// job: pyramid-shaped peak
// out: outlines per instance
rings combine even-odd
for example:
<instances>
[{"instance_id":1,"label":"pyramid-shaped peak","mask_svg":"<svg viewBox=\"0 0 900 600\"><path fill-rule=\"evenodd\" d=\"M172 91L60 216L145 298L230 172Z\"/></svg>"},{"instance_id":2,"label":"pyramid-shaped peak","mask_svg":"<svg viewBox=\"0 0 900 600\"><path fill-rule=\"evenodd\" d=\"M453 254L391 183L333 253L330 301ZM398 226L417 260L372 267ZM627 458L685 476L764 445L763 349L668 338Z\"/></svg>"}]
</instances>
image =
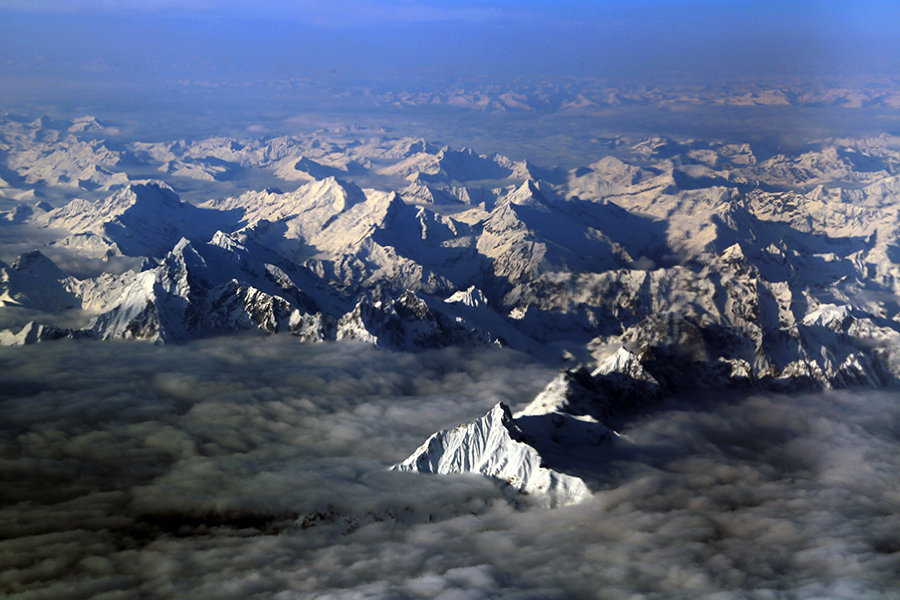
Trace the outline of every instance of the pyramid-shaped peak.
<instances>
[{"instance_id":1,"label":"pyramid-shaped peak","mask_svg":"<svg viewBox=\"0 0 900 600\"><path fill-rule=\"evenodd\" d=\"M232 249L236 247L243 247L235 235L226 233L221 230L217 230L210 239L210 244L225 249Z\"/></svg>"},{"instance_id":2,"label":"pyramid-shaped peak","mask_svg":"<svg viewBox=\"0 0 900 600\"><path fill-rule=\"evenodd\" d=\"M88 115L73 119L68 131L74 133L102 132L105 130L105 126L93 116Z\"/></svg>"},{"instance_id":3,"label":"pyramid-shaped peak","mask_svg":"<svg viewBox=\"0 0 900 600\"><path fill-rule=\"evenodd\" d=\"M154 180L145 180L131 183L113 193L109 198L110 204L126 206L141 205L160 205L174 208L184 204L176 192L165 183Z\"/></svg>"},{"instance_id":4,"label":"pyramid-shaped peak","mask_svg":"<svg viewBox=\"0 0 900 600\"><path fill-rule=\"evenodd\" d=\"M205 266L205 261L187 238L181 237L171 250L167 253L162 262L172 268L181 269L190 266Z\"/></svg>"},{"instance_id":5,"label":"pyramid-shaped peak","mask_svg":"<svg viewBox=\"0 0 900 600\"><path fill-rule=\"evenodd\" d=\"M616 373L630 377L635 380L657 384L656 379L645 370L640 360L635 354L621 346L618 350L601 363L598 367L592 374L593 377L615 374Z\"/></svg>"},{"instance_id":6,"label":"pyramid-shaped peak","mask_svg":"<svg viewBox=\"0 0 900 600\"><path fill-rule=\"evenodd\" d=\"M731 261L741 261L745 260L745 255L741 246L739 243L734 243L723 251L721 255L724 260Z\"/></svg>"},{"instance_id":7,"label":"pyramid-shaped peak","mask_svg":"<svg viewBox=\"0 0 900 600\"><path fill-rule=\"evenodd\" d=\"M353 183L330 176L323 179L308 183L297 190L302 196L307 204L311 207L329 207L337 212L345 210L351 206L366 200L366 196L362 189Z\"/></svg>"},{"instance_id":8,"label":"pyramid-shaped peak","mask_svg":"<svg viewBox=\"0 0 900 600\"><path fill-rule=\"evenodd\" d=\"M507 196L508 201L513 204L529 206L532 205L545 203L546 199L542 193L538 184L531 179L527 179Z\"/></svg>"},{"instance_id":9,"label":"pyramid-shaped peak","mask_svg":"<svg viewBox=\"0 0 900 600\"><path fill-rule=\"evenodd\" d=\"M62 272L56 264L44 254L37 250L33 250L17 257L10 267L17 271L28 271L34 274L47 275L55 276L56 275L62 275Z\"/></svg>"}]
</instances>

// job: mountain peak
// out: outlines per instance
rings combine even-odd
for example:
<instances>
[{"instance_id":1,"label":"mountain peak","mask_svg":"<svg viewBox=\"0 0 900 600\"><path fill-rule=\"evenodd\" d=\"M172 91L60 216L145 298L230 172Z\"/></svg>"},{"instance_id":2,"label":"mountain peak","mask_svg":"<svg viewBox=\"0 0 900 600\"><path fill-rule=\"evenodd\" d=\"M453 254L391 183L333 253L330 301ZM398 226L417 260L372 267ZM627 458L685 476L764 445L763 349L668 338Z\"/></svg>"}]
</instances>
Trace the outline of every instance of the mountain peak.
<instances>
[{"instance_id":1,"label":"mountain peak","mask_svg":"<svg viewBox=\"0 0 900 600\"><path fill-rule=\"evenodd\" d=\"M11 264L11 268L19 272L23 272L27 271L34 275L45 277L50 277L57 278L63 276L63 273L55 263L40 251L34 250L21 255Z\"/></svg>"},{"instance_id":2,"label":"mountain peak","mask_svg":"<svg viewBox=\"0 0 900 600\"><path fill-rule=\"evenodd\" d=\"M528 443L528 439L513 419L509 407L499 401L483 416L470 423L435 433L405 460L394 466L394 470L437 474L478 473L504 483L521 492L541 498L551 506L565 505L580 502L592 494L581 478L543 467L541 455L536 448Z\"/></svg>"},{"instance_id":3,"label":"mountain peak","mask_svg":"<svg viewBox=\"0 0 900 600\"><path fill-rule=\"evenodd\" d=\"M328 208L337 213L342 212L357 203L365 202L366 198L365 193L356 184L330 176L323 179L313 181L298 189L297 192L301 192L305 207Z\"/></svg>"},{"instance_id":4,"label":"mountain peak","mask_svg":"<svg viewBox=\"0 0 900 600\"><path fill-rule=\"evenodd\" d=\"M67 129L71 133L102 133L106 131L106 127L93 116L88 115L73 119L71 126Z\"/></svg>"},{"instance_id":5,"label":"mountain peak","mask_svg":"<svg viewBox=\"0 0 900 600\"><path fill-rule=\"evenodd\" d=\"M531 179L527 179L505 197L509 203L524 206L545 206L546 200L537 183Z\"/></svg>"},{"instance_id":6,"label":"mountain peak","mask_svg":"<svg viewBox=\"0 0 900 600\"><path fill-rule=\"evenodd\" d=\"M619 349L600 364L591 374L594 377L605 375L620 374L627 377L654 385L658 385L658 382L645 369L636 355L622 346Z\"/></svg>"},{"instance_id":7,"label":"mountain peak","mask_svg":"<svg viewBox=\"0 0 900 600\"><path fill-rule=\"evenodd\" d=\"M174 191L171 187L163 182L155 180L143 180L129 183L115 191L108 197L97 202L74 201L61 208L58 213L80 211L88 213L94 213L97 217L111 218L130 210L149 211L156 213L167 210L178 210L186 205ZM67 207L73 209L66 212Z\"/></svg>"}]
</instances>

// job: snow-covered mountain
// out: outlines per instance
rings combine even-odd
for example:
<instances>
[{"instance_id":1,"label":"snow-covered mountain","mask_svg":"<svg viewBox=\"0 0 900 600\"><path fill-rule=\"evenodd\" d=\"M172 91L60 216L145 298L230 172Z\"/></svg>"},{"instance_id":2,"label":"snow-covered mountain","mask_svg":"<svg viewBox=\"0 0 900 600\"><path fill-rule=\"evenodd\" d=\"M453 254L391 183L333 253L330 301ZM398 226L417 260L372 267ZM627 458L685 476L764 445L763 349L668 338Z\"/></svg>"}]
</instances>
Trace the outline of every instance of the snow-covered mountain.
<instances>
[{"instance_id":1,"label":"snow-covered mountain","mask_svg":"<svg viewBox=\"0 0 900 600\"><path fill-rule=\"evenodd\" d=\"M182 237L201 238L210 236L220 225L228 220L227 213L205 211L181 200L171 188L160 182L149 181L130 183L121 187L102 200L94 202L76 199L63 206L35 215L31 220L34 224L67 232L67 236L55 243L87 256L102 252L101 256L121 255L158 257L163 255Z\"/></svg>"},{"instance_id":2,"label":"snow-covered mountain","mask_svg":"<svg viewBox=\"0 0 900 600\"><path fill-rule=\"evenodd\" d=\"M578 503L591 495L586 483L577 476L543 466L547 459L540 451L545 443L560 443L572 450L573 445L601 446L611 441L616 435L598 423L588 421L560 413L549 415L539 423L533 418L514 419L506 405L498 403L484 416L474 421L451 430L435 433L407 459L395 466L394 470L440 474L477 473L497 480L520 492L543 498L551 506ZM551 442L551 437L559 441Z\"/></svg>"},{"instance_id":3,"label":"snow-covered mountain","mask_svg":"<svg viewBox=\"0 0 900 600\"><path fill-rule=\"evenodd\" d=\"M638 139L621 151L569 172L410 138L344 141L323 135L306 138L231 139L119 144L120 161L82 151L77 160L114 169L123 183L93 190L60 206L18 202L3 221L56 234L42 251L40 274L21 266L3 267L3 306L52 313L75 307L86 316L81 332L102 338L133 337L164 341L247 327L271 331L301 331L310 339L363 339L401 348L461 343L500 343L530 351L567 352L602 363L613 348L624 347L661 387L680 388L686 382L840 386L860 382L887 383L896 373L898 242L898 140L886 136L818 146L798 155L777 154L760 160L749 145L656 138ZM215 163L233 175L249 168L269 172L272 187L210 198L196 205L185 201L165 182L132 178L129 164ZM69 125L44 120L25 122L8 117L2 130L11 148L71 147L71 138L100 145L105 126L83 117ZM77 279L52 264L74 258L106 262L120 256L135 259L129 272L111 268L93 278ZM287 192L283 166L288 158L309 174ZM11 151L6 168L18 174L16 185L28 187L29 173ZM834 322L816 316L836 311L845 316ZM362 188L352 180L358 174L376 187ZM28 190L40 194L50 179Z\"/></svg>"},{"instance_id":4,"label":"snow-covered mountain","mask_svg":"<svg viewBox=\"0 0 900 600\"><path fill-rule=\"evenodd\" d=\"M0 127L6 149L2 191L8 208L0 224L32 231L41 242L0 269L0 312L11 328L0 333L0 344L21 344L69 337L170 342L234 330L291 333L308 342L351 339L408 350L455 345L505 345L547 357L574 356L585 365L565 370L516 418L500 406L469 426L434 436L400 468L433 472L478 471L526 491L545 489L560 504L583 496L591 485L564 469L544 468L561 428L578 438L613 440L603 422L668 394L698 387L757 386L780 389L888 385L900 375L900 139L888 136L814 144L800 154L758 154L751 145L660 138L618 139L616 154L568 171L408 138L349 140L321 133L303 138L228 139L105 144L106 127L87 117L68 124L7 118ZM187 179L209 192L189 203L174 190ZM80 196L63 203L49 191L74 188ZM90 276L70 267L80 263L95 270ZM145 180L149 168L164 180ZM228 178L228 193L215 185Z\"/></svg>"}]
</instances>

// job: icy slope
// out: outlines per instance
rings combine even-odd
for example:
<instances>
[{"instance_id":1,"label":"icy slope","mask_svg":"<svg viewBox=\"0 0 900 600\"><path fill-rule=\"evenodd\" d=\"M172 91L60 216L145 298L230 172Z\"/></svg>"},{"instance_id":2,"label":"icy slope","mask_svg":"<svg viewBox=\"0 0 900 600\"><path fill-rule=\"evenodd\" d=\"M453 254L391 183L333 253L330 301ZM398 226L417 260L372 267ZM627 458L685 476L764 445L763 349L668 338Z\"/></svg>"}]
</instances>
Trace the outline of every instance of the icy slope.
<instances>
[{"instance_id":1,"label":"icy slope","mask_svg":"<svg viewBox=\"0 0 900 600\"><path fill-rule=\"evenodd\" d=\"M577 503L590 496L590 491L583 480L542 466L542 457L513 419L506 404L498 403L484 416L472 422L452 429L435 433L405 460L394 466L395 470L437 474L477 473L497 480L520 492L538 497L551 506ZM546 436L549 432L543 431L539 435Z\"/></svg>"}]
</instances>

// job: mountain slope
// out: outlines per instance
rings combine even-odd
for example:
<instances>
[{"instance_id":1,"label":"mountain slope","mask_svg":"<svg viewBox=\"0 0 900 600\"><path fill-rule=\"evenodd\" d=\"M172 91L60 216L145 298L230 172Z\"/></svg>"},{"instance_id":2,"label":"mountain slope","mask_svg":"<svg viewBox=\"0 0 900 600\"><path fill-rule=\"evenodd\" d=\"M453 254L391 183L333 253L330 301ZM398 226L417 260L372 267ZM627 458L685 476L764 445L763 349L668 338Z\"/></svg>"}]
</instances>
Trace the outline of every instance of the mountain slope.
<instances>
[{"instance_id":1,"label":"mountain slope","mask_svg":"<svg viewBox=\"0 0 900 600\"><path fill-rule=\"evenodd\" d=\"M306 182L282 192L274 186L188 203L162 182L129 182L55 208L44 205L8 212L5 222L60 235L42 250L60 265L86 260L103 274L75 279L65 269L34 272L4 266L3 299L6 310L82 311L86 320L75 329L99 337L130 337L167 341L250 327L270 331L295 331L310 339L361 339L400 348L497 343L553 357L568 352L599 367L622 347L628 354L629 373L645 372L665 393L694 385L836 386L890 383L900 372L894 343L900 332L900 206L895 202L900 155L895 139L886 137L812 146L799 154L758 155L750 145L660 138L615 141L618 153L569 171L437 145L417 138L354 140L315 135L304 138L209 139L129 144L115 165L219 165L233 176L275 172L289 164ZM82 120L55 131L53 122L11 123L5 137L17 148L61 144L99 133L91 120ZM357 177L376 186L363 188L354 182Z\"/></svg>"}]
</instances>

